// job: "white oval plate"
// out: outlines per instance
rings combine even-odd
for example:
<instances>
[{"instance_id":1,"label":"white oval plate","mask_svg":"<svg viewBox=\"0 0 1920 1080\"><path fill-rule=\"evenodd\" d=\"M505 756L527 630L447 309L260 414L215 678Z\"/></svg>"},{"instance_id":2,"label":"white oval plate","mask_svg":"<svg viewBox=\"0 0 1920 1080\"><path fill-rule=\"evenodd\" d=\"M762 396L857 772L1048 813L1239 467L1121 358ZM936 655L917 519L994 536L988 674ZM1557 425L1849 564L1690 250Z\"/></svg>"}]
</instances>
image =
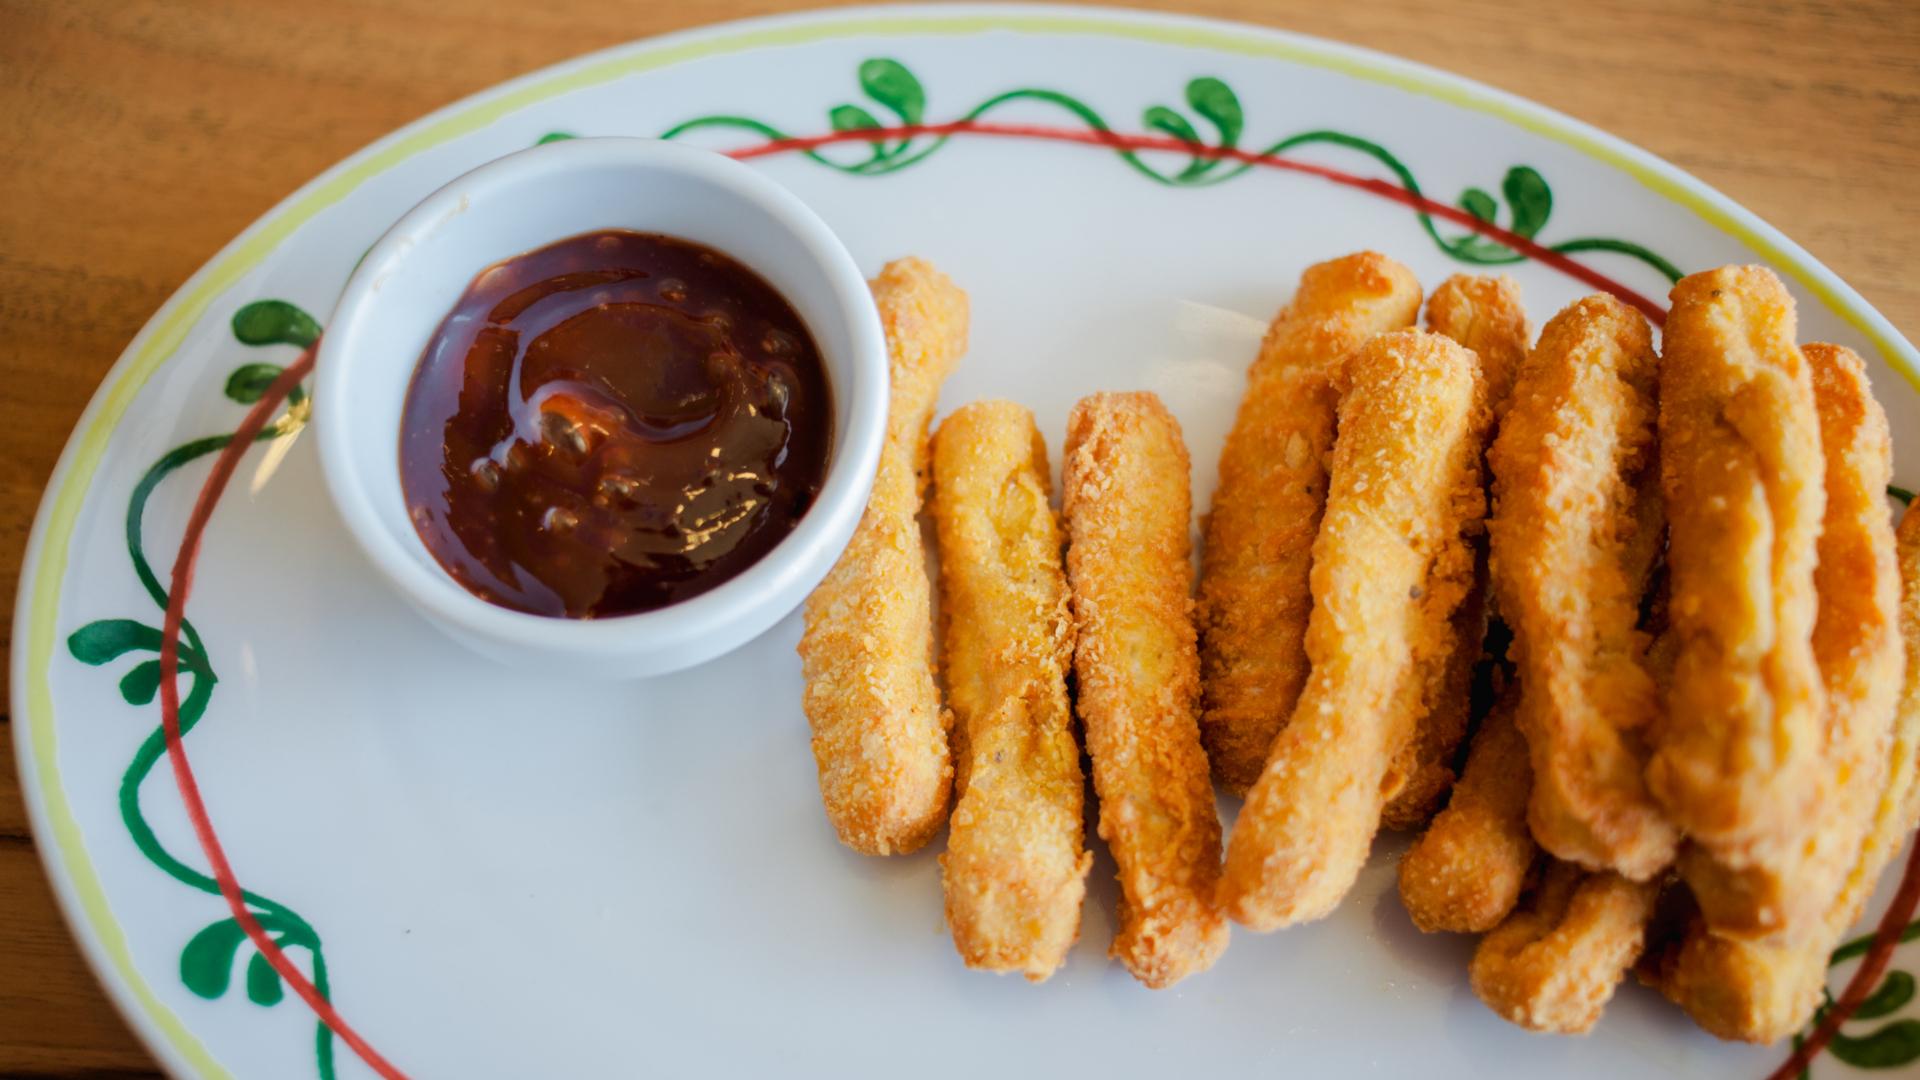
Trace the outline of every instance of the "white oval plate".
<instances>
[{"instance_id":1,"label":"white oval plate","mask_svg":"<svg viewBox=\"0 0 1920 1080\"><path fill-rule=\"evenodd\" d=\"M996 133L919 138L875 165L863 143L781 150L752 159L822 213L868 272L906 252L931 257L971 292L974 346L943 401L1009 396L1034 408L1056 456L1070 403L1096 388L1158 390L1186 426L1201 507L1258 333L1308 263L1369 246L1408 262L1428 284L1501 253L1457 223L1309 172L1225 164L1191 174L1187 155L1062 140L1093 125L1263 150L1294 134L1321 132L1282 156L1479 209L1626 288L1663 303L1666 273L1746 260L1772 264L1795 287L1805 340L1838 340L1867 354L1896 431L1917 430L1920 356L1845 284L1756 217L1665 163L1567 118L1472 83L1372 53L1249 27L1114 11L997 7L857 10L722 26L591 55L477 95L375 143L302 189L234 241L176 294L131 345L87 410L46 493L23 572L15 635L14 716L25 791L53 883L89 959L146 1044L178 1076L372 1076L236 935L158 749L152 642L159 586L142 586L125 523L142 490L144 556L164 574L209 461L169 452L236 427L243 406L314 328L277 300L324 319L355 260L408 206L457 173L553 133L665 135L731 150L824 133L849 125L952 122L977 110ZM352 549L322 493L310 439L289 436L252 449L212 523L189 611L209 670L185 745L238 878L271 902L269 925L304 971L318 966L339 1013L384 1057L414 1077L682 1075L904 1076L1224 1074L1761 1075L1785 1051L1720 1045L1641 987L1625 985L1590 1039L1534 1037L1493 1018L1465 985L1471 941L1414 933L1390 887L1401 842L1390 837L1335 918L1266 938L1240 932L1216 969L1169 992L1146 992L1103 956L1112 928L1111 863L1096 869L1080 942L1064 970L1042 987L962 970L943 928L935 852L877 861L841 849L821 815L800 698L796 618L721 662L648 684L595 686L514 676L450 645L384 590ZM1533 258L1510 264L1538 321L1591 287ZM1920 1031L1898 1012L1847 1026L1855 1059ZM1920 444L1902 440L1898 476L1920 480ZM1920 946L1908 946L1893 967L1920 971ZM1819 1076L1852 1071L1826 1055Z\"/></svg>"}]
</instances>

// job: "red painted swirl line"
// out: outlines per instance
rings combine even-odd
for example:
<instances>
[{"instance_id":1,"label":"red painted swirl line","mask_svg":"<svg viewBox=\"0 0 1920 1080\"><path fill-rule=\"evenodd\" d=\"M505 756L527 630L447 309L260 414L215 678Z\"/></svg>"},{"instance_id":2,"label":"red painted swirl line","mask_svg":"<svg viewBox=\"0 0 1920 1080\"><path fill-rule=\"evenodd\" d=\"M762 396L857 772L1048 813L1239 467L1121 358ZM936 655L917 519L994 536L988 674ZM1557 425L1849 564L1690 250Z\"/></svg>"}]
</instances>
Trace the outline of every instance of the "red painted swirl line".
<instances>
[{"instance_id":1,"label":"red painted swirl line","mask_svg":"<svg viewBox=\"0 0 1920 1080\"><path fill-rule=\"evenodd\" d=\"M919 136L978 135L1078 143L1125 151L1159 150L1306 174L1394 201L1466 228L1592 287L1609 293L1639 310L1657 326L1664 326L1666 309L1640 293L1562 253L1447 204L1430 199L1384 179L1364 177L1322 165L1273 156L1239 148L1192 144L1170 137L1120 133L1094 129L964 120L950 122L847 130L818 135L777 139L727 152L740 160L852 142L868 143Z\"/></svg>"},{"instance_id":2,"label":"red painted swirl line","mask_svg":"<svg viewBox=\"0 0 1920 1080\"><path fill-rule=\"evenodd\" d=\"M199 494L184 533L172 573L172 587L162 629L159 694L166 750L182 803L213 876L234 919L260 954L327 1026L379 1075L390 1080L406 1080L406 1076L361 1037L278 947L246 906L240 885L209 817L183 743L179 717L178 660L179 636L201 542L214 509L248 448L293 388L312 371L316 349L311 346L275 380L247 414L217 458ZM1791 1080L1819 1052L1876 986L1920 900L1920 845L1916 845L1895 898L1883 916L1869 951L1842 996L1820 1026L1768 1080Z\"/></svg>"},{"instance_id":3,"label":"red painted swirl line","mask_svg":"<svg viewBox=\"0 0 1920 1080\"><path fill-rule=\"evenodd\" d=\"M237 924L266 961L324 1023L372 1069L387 1080L406 1080L406 1076L359 1035L271 938L246 905L240 885L212 823L183 744L179 716L179 637L201 542L214 509L247 450L294 387L312 372L316 349L310 346L295 363L286 368L252 407L216 459L189 518L173 569L171 590L162 628L160 698L166 751L183 806L221 894ZM903 126L779 140L732 152L733 157L744 159L844 142L867 141L923 135L980 134L1092 144L1121 149L1179 151L1304 173L1400 202L1466 227L1637 307L1658 325L1664 322L1665 310L1633 290L1531 240L1383 180L1359 177L1323 166L1265 156L1233 148L1195 147L1175 139L1048 127L962 121L948 124ZM1821 1050L1875 986L1920 898L1920 845L1916 847L1894 902L1883 918L1870 950L1844 994L1812 1036L1768 1080L1787 1080Z\"/></svg>"},{"instance_id":4,"label":"red painted swirl line","mask_svg":"<svg viewBox=\"0 0 1920 1080\"><path fill-rule=\"evenodd\" d=\"M244 902L241 888L210 819L183 744L179 715L180 697L178 685L179 637L203 534L214 509L244 455L284 399L313 369L315 350L311 345L294 364L285 369L248 413L216 460L199 494L184 533L172 573L172 585L162 630L159 692L166 749L181 800L211 872L232 915L259 953L327 1026L379 1075L390 1080L405 1080L405 1075L380 1055L342 1017L270 937Z\"/></svg>"}]
</instances>

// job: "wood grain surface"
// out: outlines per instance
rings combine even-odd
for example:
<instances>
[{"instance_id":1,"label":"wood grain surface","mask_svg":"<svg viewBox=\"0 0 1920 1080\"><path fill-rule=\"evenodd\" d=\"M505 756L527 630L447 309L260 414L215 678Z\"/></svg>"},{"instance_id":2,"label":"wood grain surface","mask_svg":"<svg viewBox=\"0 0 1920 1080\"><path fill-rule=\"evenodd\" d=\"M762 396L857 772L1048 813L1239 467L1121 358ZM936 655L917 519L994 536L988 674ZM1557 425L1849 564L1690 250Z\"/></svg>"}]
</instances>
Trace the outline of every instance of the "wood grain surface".
<instances>
[{"instance_id":1,"label":"wood grain surface","mask_svg":"<svg viewBox=\"0 0 1920 1080\"><path fill-rule=\"evenodd\" d=\"M0 597L10 613L28 528L55 460L97 383L147 317L218 247L306 179L390 129L495 82L586 51L683 27L810 6L774 0L725 0L662 5L599 0L401 0L310 4L70 0L42 3L0 0ZM1334 4L1313 0L1196 0L1155 5L1322 35L1430 63L1536 100L1620 135L1687 169L1779 226L1855 286L1910 337L1920 334L1920 183L1920 5L1911 0L1848 3L1771 0L1745 5L1684 0L1593 0L1579 5L1419 0ZM7 722L0 715L0 1077L158 1077L80 959L49 893L25 820ZM0 650L10 650L10 620L0 621Z\"/></svg>"}]
</instances>

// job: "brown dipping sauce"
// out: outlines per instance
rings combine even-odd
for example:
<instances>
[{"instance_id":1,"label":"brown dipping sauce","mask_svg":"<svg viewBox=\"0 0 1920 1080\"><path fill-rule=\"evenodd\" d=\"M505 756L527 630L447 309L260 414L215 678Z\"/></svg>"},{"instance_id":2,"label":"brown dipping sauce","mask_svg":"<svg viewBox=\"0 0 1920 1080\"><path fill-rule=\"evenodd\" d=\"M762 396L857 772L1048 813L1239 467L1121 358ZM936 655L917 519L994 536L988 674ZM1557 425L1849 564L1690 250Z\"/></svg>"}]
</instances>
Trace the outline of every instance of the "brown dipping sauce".
<instances>
[{"instance_id":1,"label":"brown dipping sauce","mask_svg":"<svg viewBox=\"0 0 1920 1080\"><path fill-rule=\"evenodd\" d=\"M478 275L430 340L414 375L403 411L400 460L404 496L422 540L444 568L474 594L505 607L543 615L594 618L652 610L708 591L757 561L795 527L824 480L832 433L832 400L816 344L793 307L758 274L716 250L672 237L613 229L574 237L499 263Z\"/></svg>"}]
</instances>

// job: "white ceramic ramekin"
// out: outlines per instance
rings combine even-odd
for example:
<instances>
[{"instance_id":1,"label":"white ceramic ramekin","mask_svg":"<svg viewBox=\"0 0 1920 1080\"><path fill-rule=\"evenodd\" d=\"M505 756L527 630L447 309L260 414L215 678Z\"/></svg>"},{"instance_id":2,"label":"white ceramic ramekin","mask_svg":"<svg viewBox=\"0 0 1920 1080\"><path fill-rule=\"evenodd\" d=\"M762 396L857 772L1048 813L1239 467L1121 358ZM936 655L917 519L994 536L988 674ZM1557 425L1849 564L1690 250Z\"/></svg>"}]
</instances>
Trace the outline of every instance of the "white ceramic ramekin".
<instances>
[{"instance_id":1,"label":"white ceramic ramekin","mask_svg":"<svg viewBox=\"0 0 1920 1080\"><path fill-rule=\"evenodd\" d=\"M659 674L707 661L756 637L794 609L830 568L847 543L867 500L884 435L888 389L887 350L870 293L851 256L817 216L787 190L740 163L712 153L647 138L589 138L548 143L493 161L451 182L411 210L371 249L344 289L320 347L315 378L314 420L325 479L346 526L372 562L408 602L451 636L491 658L544 671L614 679ZM712 590L656 611L596 620L552 618L509 610L472 595L439 565L416 532L403 497L398 460L402 410L410 380L428 340L477 273L494 263L574 235L613 228L665 233L717 248L761 274L791 302L817 340L834 396L835 438L822 492L796 528L755 565Z\"/></svg>"}]
</instances>

